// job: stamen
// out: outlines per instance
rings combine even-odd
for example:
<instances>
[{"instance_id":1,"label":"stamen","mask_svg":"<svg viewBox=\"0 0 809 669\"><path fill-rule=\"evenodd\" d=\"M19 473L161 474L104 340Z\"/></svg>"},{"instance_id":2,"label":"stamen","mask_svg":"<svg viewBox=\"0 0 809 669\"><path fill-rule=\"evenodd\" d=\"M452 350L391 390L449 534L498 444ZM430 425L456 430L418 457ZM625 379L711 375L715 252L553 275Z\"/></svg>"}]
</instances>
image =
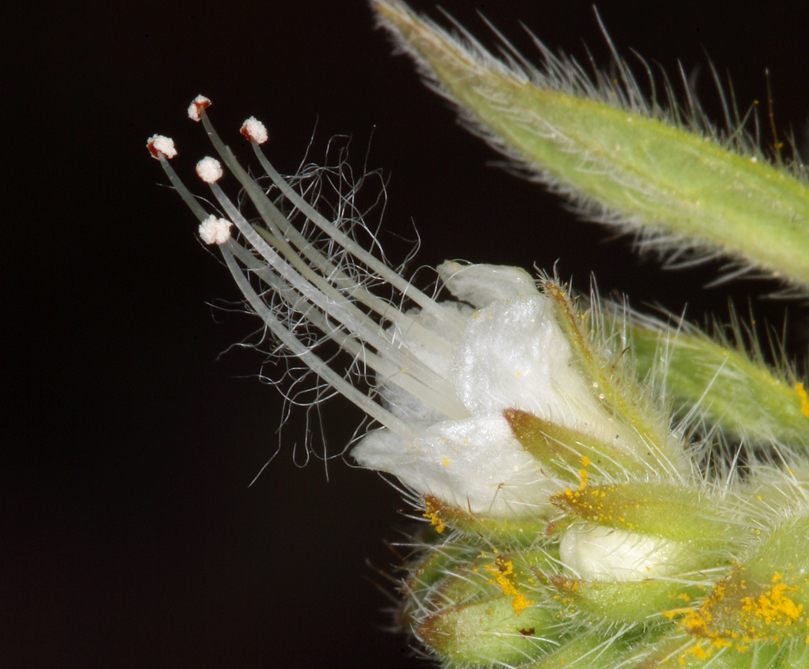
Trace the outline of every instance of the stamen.
<instances>
[{"instance_id":1,"label":"stamen","mask_svg":"<svg viewBox=\"0 0 809 669\"><path fill-rule=\"evenodd\" d=\"M268 141L269 135L265 125L260 121L254 117L249 117L243 124L240 130L241 134L250 141L258 144L262 144Z\"/></svg>"},{"instance_id":2,"label":"stamen","mask_svg":"<svg viewBox=\"0 0 809 669\"><path fill-rule=\"evenodd\" d=\"M413 301L420 307L460 335L463 325L461 319L451 312L440 307L430 298L369 253L317 211L287 184L266 158L256 143L252 143L256 154L268 176L290 202L300 210L302 214L347 251L359 260L384 281ZM199 115L209 137L223 161L240 182L261 214L260 202L266 198L263 192L240 165L230 149L221 139L213 127L205 112L206 107L199 107Z\"/></svg>"},{"instance_id":3,"label":"stamen","mask_svg":"<svg viewBox=\"0 0 809 669\"><path fill-rule=\"evenodd\" d=\"M322 312L311 308L311 304L280 277L239 244L233 243L229 247L234 256L253 273L281 296L290 308L290 314L294 313L299 314L347 353L375 371L379 377L400 387L412 395L421 399L448 416L455 416L460 413L447 400L446 396L432 388L421 383L411 374L405 373L390 361L369 350L364 343L356 337L336 328L328 320Z\"/></svg>"},{"instance_id":4,"label":"stamen","mask_svg":"<svg viewBox=\"0 0 809 669\"><path fill-rule=\"evenodd\" d=\"M198 95L191 103L188 109L188 117L198 123L201 120L202 112L213 104L206 96Z\"/></svg>"},{"instance_id":5,"label":"stamen","mask_svg":"<svg viewBox=\"0 0 809 669\"><path fill-rule=\"evenodd\" d=\"M223 169L220 162L211 157L205 157L197 163L196 170L198 176L207 184L212 184L221 179L224 174Z\"/></svg>"},{"instance_id":6,"label":"stamen","mask_svg":"<svg viewBox=\"0 0 809 669\"><path fill-rule=\"evenodd\" d=\"M415 436L413 429L357 389L328 366L324 361L314 354L285 327L278 320L271 310L254 291L250 283L240 269L228 247L221 247L223 257L234 279L251 306L268 327L275 337L299 359L328 384L366 413L370 417L405 439L412 440Z\"/></svg>"},{"instance_id":7,"label":"stamen","mask_svg":"<svg viewBox=\"0 0 809 669\"><path fill-rule=\"evenodd\" d=\"M175 157L177 153L174 143L172 139L162 135L155 134L147 140L147 147L149 151L154 158L159 160L161 156L166 159L171 159Z\"/></svg>"},{"instance_id":8,"label":"stamen","mask_svg":"<svg viewBox=\"0 0 809 669\"><path fill-rule=\"evenodd\" d=\"M279 236L296 247L299 251L288 253L283 245L278 245L279 251L289 259L291 255L304 257L350 297L374 311L382 318L393 321L401 331L447 357L451 356L452 343L435 332L425 328L417 321L399 310L391 311L391 305L366 290L316 250L308 239L299 233L264 195L262 190L261 195L251 196L255 205L271 230L271 221L280 227ZM265 126L252 116L244 122L241 131L253 144L256 154L265 170L278 188L312 221L310 214L326 220L296 193L277 172L258 146L267 135ZM436 304L406 282L404 291L400 287L401 277L371 256L349 238L337 241L349 252L364 263L369 256L374 262L373 271L384 270L380 277L404 293L409 288L409 296L415 299L421 294L431 307L426 310L431 311ZM439 318L452 328L454 341L460 331L460 322L450 321L454 315L441 308ZM325 231L334 238L330 231L338 232L330 222L325 222L328 227ZM237 176L244 171L238 166ZM242 180L242 184L247 190L247 184ZM203 122L210 124L206 117ZM225 147L231 158L232 153ZM363 252L359 256L357 250Z\"/></svg>"},{"instance_id":9,"label":"stamen","mask_svg":"<svg viewBox=\"0 0 809 669\"><path fill-rule=\"evenodd\" d=\"M221 245L227 242L231 236L230 231L231 225L229 221L211 215L204 221L200 225L198 230L201 238L207 245Z\"/></svg>"},{"instance_id":10,"label":"stamen","mask_svg":"<svg viewBox=\"0 0 809 669\"><path fill-rule=\"evenodd\" d=\"M245 121L240 131L252 143L268 176L289 202L338 245L336 254L330 242L328 255L319 249L316 241L301 234L241 166L213 128L205 112L212 102L200 95L189 106L189 117L202 121L221 158L242 185L267 227L254 227L216 183L224 174L221 163L207 156L197 164L197 175L210 186L214 197L247 242L247 247L230 237L231 222L208 214L177 176L165 158L177 153L170 139L154 137L147 146L154 157L158 158L172 183L200 221L199 234L206 243L219 245L225 260L249 304L283 346L327 383L373 418L407 441L414 438L413 428L357 388L314 352L294 331L300 327L331 341L377 375L377 383L397 386L449 419L464 419L471 415L458 398L453 385L443 374L449 369L453 345L463 326L457 311L440 306L368 252L339 228L341 221L331 222L321 215L278 174L258 147L269 138L265 126L253 116ZM348 268L354 268L392 286L403 298L411 297L439 328L426 327L422 316L408 315L389 301L374 294ZM255 290L239 264L268 287L281 301L266 301ZM436 369L433 359L444 360ZM430 365L421 360L426 354Z\"/></svg>"},{"instance_id":11,"label":"stamen","mask_svg":"<svg viewBox=\"0 0 809 669\"><path fill-rule=\"evenodd\" d=\"M452 418L468 417L468 412L456 398L453 402L454 390L449 382L412 356L395 347L380 326L359 310L344 296L309 269L297 262L295 268L283 259L272 246L263 239L216 183L210 183L211 189L217 200L245 238L278 274L281 278L309 302L346 328L360 340L373 347L396 365L397 374L387 380L399 385L410 386L409 391ZM418 388L413 388L407 377L420 381ZM396 308L388 304L388 311ZM308 276L304 279L302 268ZM307 309L298 309L305 313Z\"/></svg>"},{"instance_id":12,"label":"stamen","mask_svg":"<svg viewBox=\"0 0 809 669\"><path fill-rule=\"evenodd\" d=\"M195 197L185 186L179 177L169 163L168 160L176 156L177 152L172 139L159 135L154 135L147 141L147 148L153 157L159 160L164 171L183 200L200 222L204 222L209 215L206 211L199 203Z\"/></svg>"}]
</instances>

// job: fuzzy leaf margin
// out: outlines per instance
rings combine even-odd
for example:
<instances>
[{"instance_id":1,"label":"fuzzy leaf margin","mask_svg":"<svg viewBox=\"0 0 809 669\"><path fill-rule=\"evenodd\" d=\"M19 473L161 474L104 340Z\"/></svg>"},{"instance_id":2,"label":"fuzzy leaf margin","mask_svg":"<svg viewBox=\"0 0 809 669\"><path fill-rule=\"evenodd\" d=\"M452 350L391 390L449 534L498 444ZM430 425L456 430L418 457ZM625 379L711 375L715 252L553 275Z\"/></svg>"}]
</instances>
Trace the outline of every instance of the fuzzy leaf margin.
<instances>
[{"instance_id":1,"label":"fuzzy leaf margin","mask_svg":"<svg viewBox=\"0 0 809 669\"><path fill-rule=\"evenodd\" d=\"M516 54L503 63L465 33L461 40L418 15L400 0L371 0L380 24L390 31L399 47L413 57L422 75L458 108L462 118L499 150L577 203L587 216L637 234L642 246L679 257L684 253L724 256L742 273L749 271L780 279L803 294L809 289L809 195L805 167L797 161L787 168L772 164L740 127L724 135L709 125L701 125L671 105L669 110L644 99L629 69L618 59L622 85L598 74L593 81L574 60L552 55L540 44L544 60L539 70Z\"/></svg>"}]
</instances>

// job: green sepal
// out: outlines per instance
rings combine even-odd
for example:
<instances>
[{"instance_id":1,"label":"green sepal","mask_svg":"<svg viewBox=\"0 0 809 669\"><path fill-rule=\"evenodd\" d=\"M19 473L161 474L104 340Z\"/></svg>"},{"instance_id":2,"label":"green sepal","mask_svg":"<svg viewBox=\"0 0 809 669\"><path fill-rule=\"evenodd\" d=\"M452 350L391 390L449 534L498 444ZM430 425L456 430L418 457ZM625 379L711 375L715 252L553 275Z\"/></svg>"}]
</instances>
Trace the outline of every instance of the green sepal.
<instances>
[{"instance_id":1,"label":"green sepal","mask_svg":"<svg viewBox=\"0 0 809 669\"><path fill-rule=\"evenodd\" d=\"M725 506L722 501L706 492L670 483L654 482L628 482L603 485L583 485L576 489L567 489L551 498L551 503L571 516L593 523L635 533L640 533L678 541L688 545L691 553L695 555L702 551L724 549L754 534L747 521Z\"/></svg>"},{"instance_id":2,"label":"green sepal","mask_svg":"<svg viewBox=\"0 0 809 669\"><path fill-rule=\"evenodd\" d=\"M634 458L641 462L649 462L654 472L668 471L674 475L686 473L686 465L682 446L672 435L666 424L656 412L638 385L633 375L623 373L622 362L622 352L617 352L612 360L604 360L602 355L595 350L584 330L586 314L579 314L563 289L554 281L544 281L543 293L551 299L557 321L573 351L574 357L588 384L594 398L601 403L605 411L617 421L631 428L627 433L637 435L633 443L620 444L620 451L634 452ZM609 452L616 452L619 448L611 448Z\"/></svg>"},{"instance_id":3,"label":"green sepal","mask_svg":"<svg viewBox=\"0 0 809 669\"><path fill-rule=\"evenodd\" d=\"M548 649L548 643L559 636L559 607L552 598L552 592L537 575L550 570L558 557L541 550L510 553L480 551L471 559L463 563L430 554L414 574L429 575L430 587L421 587L417 592L407 593L410 600L405 607L411 614L403 621L427 645L444 658L450 667L456 662L482 662L486 657L501 662L515 662L518 658L537 657ZM424 580L419 579L419 586L425 586Z\"/></svg>"},{"instance_id":4,"label":"green sepal","mask_svg":"<svg viewBox=\"0 0 809 669\"><path fill-rule=\"evenodd\" d=\"M711 639L726 639L741 644L763 641L778 643L791 637L809 641L809 523L809 514L804 514L779 524L766 537L755 551L741 563L735 565L726 577L718 581L700 608L686 615L680 625L689 633Z\"/></svg>"},{"instance_id":5,"label":"green sepal","mask_svg":"<svg viewBox=\"0 0 809 669\"><path fill-rule=\"evenodd\" d=\"M499 517L490 517L479 514L474 514L469 510L450 504L430 495L424 495L427 510L423 515L431 520L437 532L443 533L447 527L460 531L466 534L487 539L498 545L512 545L529 546L535 543L538 537L545 533L551 512L551 508L536 510L523 516Z\"/></svg>"},{"instance_id":6,"label":"green sepal","mask_svg":"<svg viewBox=\"0 0 809 669\"><path fill-rule=\"evenodd\" d=\"M633 622L642 623L655 616L681 607L705 594L707 588L696 585L686 585L672 580L654 579L627 582L575 580L559 575L549 577L549 582L558 590L561 602L574 611L581 611L590 615L613 622Z\"/></svg>"},{"instance_id":7,"label":"green sepal","mask_svg":"<svg viewBox=\"0 0 809 669\"><path fill-rule=\"evenodd\" d=\"M677 330L633 324L630 331L638 378L651 377L655 383L664 387L666 392L686 411L697 405L710 424L716 424L729 438L768 442L774 440L781 444L805 450L809 441L809 398L803 384L775 371L763 362L752 358L743 348L715 340L688 327L682 327Z\"/></svg>"},{"instance_id":8,"label":"green sepal","mask_svg":"<svg viewBox=\"0 0 809 669\"><path fill-rule=\"evenodd\" d=\"M546 64L552 74L546 77L541 70L516 71L476 46L470 47L408 9L402 2L374 2L379 17L417 61L423 73L459 107L463 116L498 148L536 170L547 183L595 206L596 211L614 213L638 229L667 234L670 248L700 247L715 249L805 289L809 284L809 236L805 227L809 216L809 191L800 166L791 172L768 162L758 147L744 146L736 153L718 132L711 137L689 130L689 122L675 109L666 113L657 101L645 102L625 63L616 62L625 86L581 82L581 67L561 60ZM731 129L732 134L743 134L742 129Z\"/></svg>"},{"instance_id":9,"label":"green sepal","mask_svg":"<svg viewBox=\"0 0 809 669\"><path fill-rule=\"evenodd\" d=\"M621 478L643 476L655 471L651 464L644 463L635 451L618 450L592 436L545 420L525 411L509 409L503 413L510 426L514 435L525 449L540 462L551 469L559 478L573 482L580 478L579 470L584 466L592 465L595 471L610 478Z\"/></svg>"},{"instance_id":10,"label":"green sepal","mask_svg":"<svg viewBox=\"0 0 809 669\"><path fill-rule=\"evenodd\" d=\"M668 644L662 644L648 659L637 665L636 669L699 669L710 669L806 669L809 657L805 647L791 646L782 647L769 643L760 643L751 645L715 643L708 640L694 640L675 636Z\"/></svg>"},{"instance_id":11,"label":"green sepal","mask_svg":"<svg viewBox=\"0 0 809 669\"><path fill-rule=\"evenodd\" d=\"M640 662L656 647L662 637L663 627L653 625L631 626L627 631L617 634L610 628L593 630L579 634L574 634L555 650L539 660L522 666L522 669L565 669L569 667L593 669L614 669L618 666L641 668Z\"/></svg>"},{"instance_id":12,"label":"green sepal","mask_svg":"<svg viewBox=\"0 0 809 669\"><path fill-rule=\"evenodd\" d=\"M555 639L560 633L560 624L554 613L546 607L534 606L527 609L519 616L515 615L510 598L502 596L448 609L428 618L416 631L417 637L446 661L445 667L463 666L467 663L484 663L488 666L519 663L542 655L552 646Z\"/></svg>"},{"instance_id":13,"label":"green sepal","mask_svg":"<svg viewBox=\"0 0 809 669\"><path fill-rule=\"evenodd\" d=\"M404 582L402 590L405 596L397 617L398 623L407 629L413 626L423 607L424 602L442 581L447 580L447 574L466 565L475 558L480 551L478 547L458 542L450 543L434 544L423 553L420 561L410 569L408 577ZM436 535L430 531L434 540Z\"/></svg>"},{"instance_id":14,"label":"green sepal","mask_svg":"<svg viewBox=\"0 0 809 669\"><path fill-rule=\"evenodd\" d=\"M550 552L543 550L523 550L507 553L480 551L474 558L463 564L459 564L438 588L430 595L433 604L448 603L452 606L499 597L510 582L526 600L546 598L550 591L541 587L545 581L542 575L552 570L558 555L555 551ZM502 580L502 573L506 565L510 571L506 580Z\"/></svg>"}]
</instances>

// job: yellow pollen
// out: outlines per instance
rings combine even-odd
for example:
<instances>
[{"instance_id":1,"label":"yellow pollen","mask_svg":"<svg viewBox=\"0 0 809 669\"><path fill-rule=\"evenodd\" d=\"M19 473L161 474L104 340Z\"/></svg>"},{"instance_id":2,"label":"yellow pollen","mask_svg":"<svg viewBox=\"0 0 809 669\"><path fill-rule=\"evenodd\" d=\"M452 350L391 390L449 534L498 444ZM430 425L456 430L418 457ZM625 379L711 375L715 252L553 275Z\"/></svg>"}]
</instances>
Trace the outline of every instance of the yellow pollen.
<instances>
[{"instance_id":1,"label":"yellow pollen","mask_svg":"<svg viewBox=\"0 0 809 669\"><path fill-rule=\"evenodd\" d=\"M426 511L421 515L425 518L430 519L432 526L435 527L436 532L440 534L445 530L446 526L443 520L438 515L437 510L431 502L426 501Z\"/></svg>"},{"instance_id":2,"label":"yellow pollen","mask_svg":"<svg viewBox=\"0 0 809 669\"><path fill-rule=\"evenodd\" d=\"M809 418L809 397L802 382L799 382L794 385L794 389L798 395L800 399L801 403L801 412L805 417Z\"/></svg>"},{"instance_id":3,"label":"yellow pollen","mask_svg":"<svg viewBox=\"0 0 809 669\"><path fill-rule=\"evenodd\" d=\"M748 597L741 598L742 611L746 613L752 613L755 617L763 620L765 624L769 625L773 623L789 625L793 621L798 619L803 610L803 604L798 605L785 594L789 590L798 590L797 586L790 588L784 583L778 583L756 598ZM772 582L778 581L782 576L777 573Z\"/></svg>"},{"instance_id":4,"label":"yellow pollen","mask_svg":"<svg viewBox=\"0 0 809 669\"><path fill-rule=\"evenodd\" d=\"M512 597L512 605L515 615L520 616L524 610L535 603L518 592L513 582L515 578L513 563L511 560L506 560L501 557L497 557L494 565L486 565L485 569L495 577L491 582L496 582L500 587L504 594Z\"/></svg>"},{"instance_id":5,"label":"yellow pollen","mask_svg":"<svg viewBox=\"0 0 809 669\"><path fill-rule=\"evenodd\" d=\"M582 468L579 472L580 478L581 476L581 481L579 486L579 490L582 491L586 488L587 480L588 477L586 469Z\"/></svg>"},{"instance_id":6,"label":"yellow pollen","mask_svg":"<svg viewBox=\"0 0 809 669\"><path fill-rule=\"evenodd\" d=\"M712 652L712 648L708 648L706 651L701 645L693 645L689 650L695 657L701 660L707 659L711 656Z\"/></svg>"}]
</instances>

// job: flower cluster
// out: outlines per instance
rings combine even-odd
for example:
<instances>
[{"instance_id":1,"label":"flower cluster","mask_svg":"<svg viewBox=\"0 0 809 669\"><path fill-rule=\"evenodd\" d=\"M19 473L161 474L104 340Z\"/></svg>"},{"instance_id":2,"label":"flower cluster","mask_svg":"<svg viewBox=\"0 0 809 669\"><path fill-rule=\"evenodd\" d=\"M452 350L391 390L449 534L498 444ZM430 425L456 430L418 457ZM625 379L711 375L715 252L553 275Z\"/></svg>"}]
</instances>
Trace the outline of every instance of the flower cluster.
<instances>
[{"instance_id":1,"label":"flower cluster","mask_svg":"<svg viewBox=\"0 0 809 669\"><path fill-rule=\"evenodd\" d=\"M219 157L204 157L195 168L219 209L213 214L184 185L169 163L178 153L172 140L155 134L146 145L198 220L201 241L217 248L251 311L260 318L279 355L317 377L318 392L339 393L367 414L370 426L350 453L362 467L394 476L426 523L414 540L397 621L447 667L555 667L586 663L605 669L616 667L799 667L809 659L809 525L809 403L803 383L793 371L777 372L739 348L591 299L575 298L555 277L533 277L519 268L446 261L437 267L435 293L424 292L358 240L373 236L353 202L353 184L328 216L320 205L319 167L286 179L278 173L260 147L270 139L264 124L251 116L241 127L264 174L255 180L214 130L208 114L212 102L200 95L189 106L189 118L202 123ZM659 208L660 221L682 235L695 209L682 201L683 217L653 187L670 192L686 178L679 173L663 176L655 154L702 156L692 175L733 173L736 187L699 198L701 208L726 211L729 229L757 214L737 199L738 184L774 183L771 166L746 144L731 153L679 126L676 111L656 118L633 84L623 91L604 80L592 85L570 62L547 56L546 73L515 71L420 19L398 0L373 2L379 17L424 69L508 154L537 165L548 181L637 221ZM770 226L774 231L788 219L788 233L806 242L793 224L809 200L806 184L792 179ZM736 251L750 263L769 268L776 254L742 243ZM805 281L805 258L799 252L784 260L789 282ZM236 201L218 184L234 176L245 197ZM689 409L679 424L668 413L672 396ZM614 160L597 148L620 137L621 155ZM730 438L742 444L734 454L725 447ZM645 168L661 178L646 185ZM653 165L628 165L634 155ZM698 243L725 244L714 236Z\"/></svg>"}]
</instances>

